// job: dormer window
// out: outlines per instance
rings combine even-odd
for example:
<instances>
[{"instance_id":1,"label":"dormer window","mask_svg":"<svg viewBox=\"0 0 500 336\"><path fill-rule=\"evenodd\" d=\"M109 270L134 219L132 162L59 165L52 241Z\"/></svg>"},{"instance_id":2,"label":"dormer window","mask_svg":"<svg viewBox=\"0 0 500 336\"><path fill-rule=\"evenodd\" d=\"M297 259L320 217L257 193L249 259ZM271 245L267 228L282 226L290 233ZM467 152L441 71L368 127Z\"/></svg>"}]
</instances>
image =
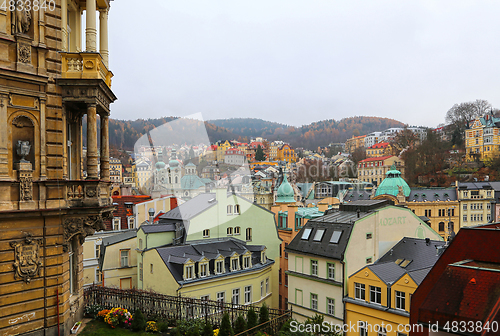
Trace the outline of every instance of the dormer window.
<instances>
[{"instance_id":1,"label":"dormer window","mask_svg":"<svg viewBox=\"0 0 500 336\"><path fill-rule=\"evenodd\" d=\"M261 263L264 264L267 260L267 259L266 255L265 250L261 252Z\"/></svg>"},{"instance_id":2,"label":"dormer window","mask_svg":"<svg viewBox=\"0 0 500 336\"><path fill-rule=\"evenodd\" d=\"M224 260L217 260L216 263L215 270L216 274L220 274L224 273Z\"/></svg>"},{"instance_id":3,"label":"dormer window","mask_svg":"<svg viewBox=\"0 0 500 336\"><path fill-rule=\"evenodd\" d=\"M201 277L205 277L209 275L208 267L208 263L204 262L199 264L199 276Z\"/></svg>"},{"instance_id":4,"label":"dormer window","mask_svg":"<svg viewBox=\"0 0 500 336\"><path fill-rule=\"evenodd\" d=\"M249 256L244 256L243 261L243 268L246 269L250 268L251 266L251 257Z\"/></svg>"},{"instance_id":5,"label":"dormer window","mask_svg":"<svg viewBox=\"0 0 500 336\"><path fill-rule=\"evenodd\" d=\"M231 271L235 271L239 270L239 257L235 257L231 259Z\"/></svg>"},{"instance_id":6,"label":"dormer window","mask_svg":"<svg viewBox=\"0 0 500 336\"><path fill-rule=\"evenodd\" d=\"M194 279L194 265L187 265L185 266L184 275L184 280L187 280Z\"/></svg>"}]
</instances>

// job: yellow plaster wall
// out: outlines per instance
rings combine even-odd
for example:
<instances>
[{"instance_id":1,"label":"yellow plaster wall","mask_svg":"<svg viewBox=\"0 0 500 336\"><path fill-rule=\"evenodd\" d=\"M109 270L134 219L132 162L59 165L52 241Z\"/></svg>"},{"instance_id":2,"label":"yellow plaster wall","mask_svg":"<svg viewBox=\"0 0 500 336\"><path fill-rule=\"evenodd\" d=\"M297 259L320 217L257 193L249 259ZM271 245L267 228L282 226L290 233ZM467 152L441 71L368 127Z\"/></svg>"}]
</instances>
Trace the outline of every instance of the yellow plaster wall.
<instances>
[{"instance_id":1,"label":"yellow plaster wall","mask_svg":"<svg viewBox=\"0 0 500 336\"><path fill-rule=\"evenodd\" d=\"M103 264L103 282L105 286L120 288L120 279L131 277L132 279L132 287L137 289L137 254L134 249L137 247L136 238L132 238L122 242L106 246L105 258ZM121 267L120 262L120 249L130 249L129 258L129 267Z\"/></svg>"}]
</instances>

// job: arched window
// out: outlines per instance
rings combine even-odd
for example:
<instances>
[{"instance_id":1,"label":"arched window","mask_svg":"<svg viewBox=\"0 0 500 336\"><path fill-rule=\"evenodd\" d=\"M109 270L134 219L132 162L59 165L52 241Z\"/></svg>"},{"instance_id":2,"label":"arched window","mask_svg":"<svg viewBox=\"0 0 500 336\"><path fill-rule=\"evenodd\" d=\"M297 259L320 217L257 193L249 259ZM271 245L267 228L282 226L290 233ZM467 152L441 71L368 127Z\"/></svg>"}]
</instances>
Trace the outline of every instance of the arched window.
<instances>
[{"instance_id":1,"label":"arched window","mask_svg":"<svg viewBox=\"0 0 500 336\"><path fill-rule=\"evenodd\" d=\"M240 207L237 203L234 207L234 214L238 214L239 216L240 212Z\"/></svg>"},{"instance_id":2,"label":"arched window","mask_svg":"<svg viewBox=\"0 0 500 336\"><path fill-rule=\"evenodd\" d=\"M232 215L232 205L228 205L227 208L227 213L228 215Z\"/></svg>"},{"instance_id":3,"label":"arched window","mask_svg":"<svg viewBox=\"0 0 500 336\"><path fill-rule=\"evenodd\" d=\"M445 230L445 224L444 222L440 222L439 224L439 228L438 228L440 232L446 231Z\"/></svg>"},{"instance_id":4,"label":"arched window","mask_svg":"<svg viewBox=\"0 0 500 336\"><path fill-rule=\"evenodd\" d=\"M234 230L234 235L240 235L240 227L235 227Z\"/></svg>"},{"instance_id":5,"label":"arched window","mask_svg":"<svg viewBox=\"0 0 500 336\"><path fill-rule=\"evenodd\" d=\"M232 227L228 227L227 230L227 234L228 236L233 234L233 228Z\"/></svg>"},{"instance_id":6,"label":"arched window","mask_svg":"<svg viewBox=\"0 0 500 336\"><path fill-rule=\"evenodd\" d=\"M176 185L178 182L178 178L179 177L175 176L175 181Z\"/></svg>"}]
</instances>

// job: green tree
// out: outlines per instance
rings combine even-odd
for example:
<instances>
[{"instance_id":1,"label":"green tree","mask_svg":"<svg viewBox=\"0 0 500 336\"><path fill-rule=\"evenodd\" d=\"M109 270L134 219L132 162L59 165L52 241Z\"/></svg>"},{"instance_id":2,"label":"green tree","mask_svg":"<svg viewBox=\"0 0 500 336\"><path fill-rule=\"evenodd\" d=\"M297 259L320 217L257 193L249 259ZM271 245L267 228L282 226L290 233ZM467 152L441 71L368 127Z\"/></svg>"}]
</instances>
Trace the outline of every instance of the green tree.
<instances>
[{"instance_id":1,"label":"green tree","mask_svg":"<svg viewBox=\"0 0 500 336\"><path fill-rule=\"evenodd\" d=\"M228 313L225 313L222 320L218 336L233 336L234 334L233 329L231 325L230 319Z\"/></svg>"},{"instance_id":2,"label":"green tree","mask_svg":"<svg viewBox=\"0 0 500 336\"><path fill-rule=\"evenodd\" d=\"M248 311L247 316L247 328L250 329L256 326L258 321L258 318L256 313L252 306Z\"/></svg>"},{"instance_id":3,"label":"green tree","mask_svg":"<svg viewBox=\"0 0 500 336\"><path fill-rule=\"evenodd\" d=\"M263 150L261 146L259 144L256 150L255 157L256 162L257 161L265 161L266 158Z\"/></svg>"},{"instance_id":4,"label":"green tree","mask_svg":"<svg viewBox=\"0 0 500 336\"><path fill-rule=\"evenodd\" d=\"M140 310L138 309L134 312L132 321L131 326L132 330L137 331L144 331L146 327L146 321L144 316Z\"/></svg>"},{"instance_id":5,"label":"green tree","mask_svg":"<svg viewBox=\"0 0 500 336\"><path fill-rule=\"evenodd\" d=\"M236 320L234 326L234 333L237 334L238 334L245 331L246 329L246 322L243 316L241 315L239 315Z\"/></svg>"},{"instance_id":6,"label":"green tree","mask_svg":"<svg viewBox=\"0 0 500 336\"><path fill-rule=\"evenodd\" d=\"M202 336L213 336L213 328L210 322L211 321L207 321L207 322L204 326L202 334Z\"/></svg>"},{"instance_id":7,"label":"green tree","mask_svg":"<svg viewBox=\"0 0 500 336\"><path fill-rule=\"evenodd\" d=\"M267 306L265 303L261 306L259 314L259 319L258 324L261 324L266 322L269 321L269 311Z\"/></svg>"}]
</instances>

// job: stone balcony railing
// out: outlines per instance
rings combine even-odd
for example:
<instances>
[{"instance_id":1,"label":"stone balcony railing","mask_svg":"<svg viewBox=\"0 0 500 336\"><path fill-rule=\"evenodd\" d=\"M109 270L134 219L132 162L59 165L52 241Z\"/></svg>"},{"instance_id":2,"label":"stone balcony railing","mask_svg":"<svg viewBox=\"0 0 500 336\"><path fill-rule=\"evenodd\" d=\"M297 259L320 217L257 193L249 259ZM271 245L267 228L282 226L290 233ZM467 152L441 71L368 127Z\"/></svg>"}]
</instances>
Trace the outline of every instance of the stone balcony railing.
<instances>
[{"instance_id":1,"label":"stone balcony railing","mask_svg":"<svg viewBox=\"0 0 500 336\"><path fill-rule=\"evenodd\" d=\"M111 87L111 78L113 77L113 73L107 69L100 53L94 52L82 52L78 53L61 53L62 57L62 78L73 79L102 79L108 87Z\"/></svg>"},{"instance_id":2,"label":"stone balcony railing","mask_svg":"<svg viewBox=\"0 0 500 336\"><path fill-rule=\"evenodd\" d=\"M103 207L112 205L111 190L111 182L106 182L98 180L75 180L66 182L66 196L67 206L72 207Z\"/></svg>"}]
</instances>

